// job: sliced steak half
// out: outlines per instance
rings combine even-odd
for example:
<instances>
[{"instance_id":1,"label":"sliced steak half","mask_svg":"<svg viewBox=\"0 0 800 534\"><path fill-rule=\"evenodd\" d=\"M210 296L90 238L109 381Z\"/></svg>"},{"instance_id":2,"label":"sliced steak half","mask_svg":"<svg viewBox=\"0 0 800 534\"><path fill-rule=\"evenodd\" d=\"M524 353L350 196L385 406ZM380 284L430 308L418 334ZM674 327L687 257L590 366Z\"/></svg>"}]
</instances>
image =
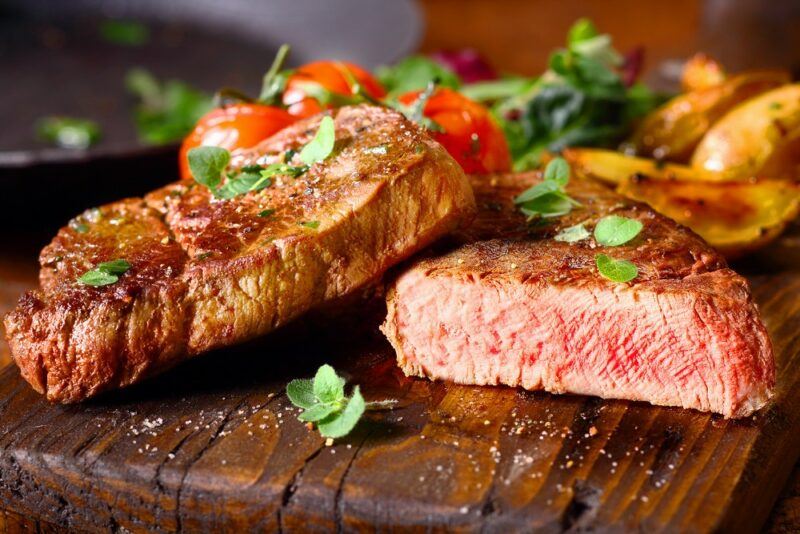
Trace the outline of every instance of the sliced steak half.
<instances>
[{"instance_id":1,"label":"sliced steak half","mask_svg":"<svg viewBox=\"0 0 800 534\"><path fill-rule=\"evenodd\" d=\"M15 360L27 381L53 401L76 402L108 389L128 385L199 353L237 343L273 330L319 304L342 297L380 276L386 269L450 231L474 212L474 198L467 178L446 151L398 113L379 107L360 106L341 109L335 113L336 143L333 155L298 178L280 177L271 187L228 200L214 200L208 189L190 182L175 183L140 199L128 199L91 210L63 229L41 253L41 289L25 294L5 320L6 334ZM271 163L308 142L319 128L319 116L290 127L251 150L234 155L233 166ZM94 288L77 282L77 278L100 263L118 258L126 259L132 266L115 284Z\"/></svg>"},{"instance_id":2,"label":"sliced steak half","mask_svg":"<svg viewBox=\"0 0 800 534\"><path fill-rule=\"evenodd\" d=\"M513 197L539 179L535 174L472 178L480 213L474 225L457 237L460 245L440 255L417 260L388 290L388 316L382 328L396 350L399 364L406 374L470 384L503 384L558 393L567 392L717 412L729 417L747 416L768 402L775 380L772 347L745 280L727 267L723 259L696 235L641 204L624 199L598 184L573 180L567 191L584 206L546 226L529 226L513 204ZM559 230L583 222L590 231L597 219L610 213L638 219L645 225L641 234L622 247L599 247L591 238L571 244L552 239ZM628 284L615 283L599 275L594 259L597 252L636 263L640 275Z\"/></svg>"}]
</instances>

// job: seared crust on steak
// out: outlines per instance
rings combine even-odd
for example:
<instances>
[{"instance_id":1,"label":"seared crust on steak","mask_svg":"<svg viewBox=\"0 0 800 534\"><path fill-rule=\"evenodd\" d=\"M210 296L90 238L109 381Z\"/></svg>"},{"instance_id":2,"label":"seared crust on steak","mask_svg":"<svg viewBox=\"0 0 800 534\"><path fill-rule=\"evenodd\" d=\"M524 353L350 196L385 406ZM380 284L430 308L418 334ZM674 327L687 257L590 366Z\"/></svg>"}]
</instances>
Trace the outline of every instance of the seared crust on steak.
<instances>
[{"instance_id":1,"label":"seared crust on steak","mask_svg":"<svg viewBox=\"0 0 800 534\"><path fill-rule=\"evenodd\" d=\"M334 154L298 178L280 177L271 187L230 200L215 201L207 188L186 181L174 183L139 199L122 200L87 212L61 231L41 253L41 289L27 293L5 319L6 335L16 362L31 385L55 402L76 402L111 388L124 386L172 366L193 355L237 343L271 331L321 303L344 296L380 276L388 268L453 229L474 212L474 200L469 183L457 163L427 135L395 111L371 106L354 106L335 111L336 143ZM287 150L300 148L315 135L320 116L297 123L252 149L233 153L232 166L278 162ZM125 258L133 267L111 286L91 287L76 282L78 276L100 263L118 258Z\"/></svg>"},{"instance_id":2,"label":"seared crust on steak","mask_svg":"<svg viewBox=\"0 0 800 534\"><path fill-rule=\"evenodd\" d=\"M537 173L471 178L480 213L472 226L456 234L457 246L437 256L419 259L394 282L387 293L388 315L382 328L396 350L399 364L406 374L471 384L499 384L633 400L717 412L729 417L747 416L767 402L774 386L775 372L771 343L752 300L747 282L726 266L723 258L691 231L658 214L645 205L628 200L593 182L573 180L567 190L583 206L549 224L528 224L513 204L513 197L539 180ZM552 239L560 230L582 222L590 231L601 217L612 213L640 220L645 226L639 236L622 247L601 247L591 238L570 244ZM628 285L611 282L598 273L594 256L600 252L636 263L640 275Z\"/></svg>"}]
</instances>

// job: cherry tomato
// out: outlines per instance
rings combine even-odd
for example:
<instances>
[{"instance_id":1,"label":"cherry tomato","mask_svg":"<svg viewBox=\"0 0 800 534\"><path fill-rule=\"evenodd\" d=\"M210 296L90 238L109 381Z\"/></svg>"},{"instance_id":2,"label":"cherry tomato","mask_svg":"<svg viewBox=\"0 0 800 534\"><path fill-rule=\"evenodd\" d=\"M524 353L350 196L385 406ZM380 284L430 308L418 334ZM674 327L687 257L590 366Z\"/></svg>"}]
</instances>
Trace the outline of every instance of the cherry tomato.
<instances>
[{"instance_id":1,"label":"cherry tomato","mask_svg":"<svg viewBox=\"0 0 800 534\"><path fill-rule=\"evenodd\" d=\"M200 118L193 131L184 139L179 156L181 178L190 178L191 174L188 167L187 154L190 149L199 146L217 146L231 150L251 147L298 120L280 108L260 104L238 103L212 110Z\"/></svg>"},{"instance_id":2,"label":"cherry tomato","mask_svg":"<svg viewBox=\"0 0 800 534\"><path fill-rule=\"evenodd\" d=\"M283 97L283 104L286 105L289 113L299 117L307 117L323 111L318 101L308 95L303 87L303 83L315 82L331 92L342 95L352 96L352 78L356 81L367 94L376 99L381 99L387 94L374 76L359 66L347 62L331 61L317 61L302 66L296 69L287 81Z\"/></svg>"},{"instance_id":3,"label":"cherry tomato","mask_svg":"<svg viewBox=\"0 0 800 534\"><path fill-rule=\"evenodd\" d=\"M494 120L486 108L455 91L447 88L439 88L427 101L423 114L441 127L443 131L430 131L431 136L439 142L462 167L467 174L482 174L494 172L506 172L511 170L512 162L510 151L504 133ZM413 105L420 95L420 90L402 95L398 100L405 105Z\"/></svg>"}]
</instances>

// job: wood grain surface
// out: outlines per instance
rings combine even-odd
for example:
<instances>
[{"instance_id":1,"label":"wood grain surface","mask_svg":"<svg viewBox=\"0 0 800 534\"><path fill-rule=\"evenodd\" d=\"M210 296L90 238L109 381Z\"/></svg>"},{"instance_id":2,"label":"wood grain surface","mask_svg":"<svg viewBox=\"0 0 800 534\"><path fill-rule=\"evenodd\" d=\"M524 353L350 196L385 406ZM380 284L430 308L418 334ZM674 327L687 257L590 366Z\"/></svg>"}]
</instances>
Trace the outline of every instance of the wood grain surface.
<instances>
[{"instance_id":1,"label":"wood grain surface","mask_svg":"<svg viewBox=\"0 0 800 534\"><path fill-rule=\"evenodd\" d=\"M84 530L241 531L246 529L312 531L413 528L424 530L575 530L592 527L623 531L756 531L763 525L800 452L798 382L800 378L800 273L753 277L754 290L775 344L779 372L775 404L745 421L729 421L696 412L573 396L556 396L507 388L464 387L405 378L396 368L390 348L375 329L380 311L360 312L333 325L329 319L307 319L256 343L200 358L145 384L77 406L50 406L21 380L13 365L0 372L0 505L16 514L4 520L7 527L32 518L63 527ZM371 413L352 435L331 445L299 422L282 389L290 378L310 375L321 362L330 362L362 387L368 399L396 398L401 402L396 410Z\"/></svg>"}]
</instances>

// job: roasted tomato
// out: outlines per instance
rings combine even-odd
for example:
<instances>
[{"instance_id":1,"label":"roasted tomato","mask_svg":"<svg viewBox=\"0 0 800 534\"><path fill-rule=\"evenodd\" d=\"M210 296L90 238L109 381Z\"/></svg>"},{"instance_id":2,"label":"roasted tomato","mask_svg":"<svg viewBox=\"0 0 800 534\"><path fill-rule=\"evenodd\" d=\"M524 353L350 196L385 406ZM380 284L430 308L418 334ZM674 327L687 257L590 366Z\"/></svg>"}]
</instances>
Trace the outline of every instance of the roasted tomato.
<instances>
[{"instance_id":1,"label":"roasted tomato","mask_svg":"<svg viewBox=\"0 0 800 534\"><path fill-rule=\"evenodd\" d=\"M237 103L212 110L200 119L191 133L184 139L179 156L181 178L190 178L191 174L188 168L187 154L190 149L199 146L217 146L231 150L251 147L296 121L296 117L277 107L251 103Z\"/></svg>"},{"instance_id":2,"label":"roasted tomato","mask_svg":"<svg viewBox=\"0 0 800 534\"><path fill-rule=\"evenodd\" d=\"M337 95L353 96L352 80L356 81L366 94L375 99L382 99L386 94L384 89L374 76L362 68L349 62L331 61L317 61L301 66L294 71L287 81L283 96L283 103L287 108L289 113L298 117L307 117L320 112L322 108L319 102L314 98L310 97L304 84L311 82L319 84L323 88Z\"/></svg>"},{"instance_id":3,"label":"roasted tomato","mask_svg":"<svg viewBox=\"0 0 800 534\"><path fill-rule=\"evenodd\" d=\"M441 128L441 131L431 130L431 135L442 144L468 174L479 174L510 171L512 163L511 156L507 141L501 128L495 123L488 110L479 104L450 89L440 87L426 103L423 114ZM403 94L398 100L404 105L411 106L420 96L420 90Z\"/></svg>"}]
</instances>

